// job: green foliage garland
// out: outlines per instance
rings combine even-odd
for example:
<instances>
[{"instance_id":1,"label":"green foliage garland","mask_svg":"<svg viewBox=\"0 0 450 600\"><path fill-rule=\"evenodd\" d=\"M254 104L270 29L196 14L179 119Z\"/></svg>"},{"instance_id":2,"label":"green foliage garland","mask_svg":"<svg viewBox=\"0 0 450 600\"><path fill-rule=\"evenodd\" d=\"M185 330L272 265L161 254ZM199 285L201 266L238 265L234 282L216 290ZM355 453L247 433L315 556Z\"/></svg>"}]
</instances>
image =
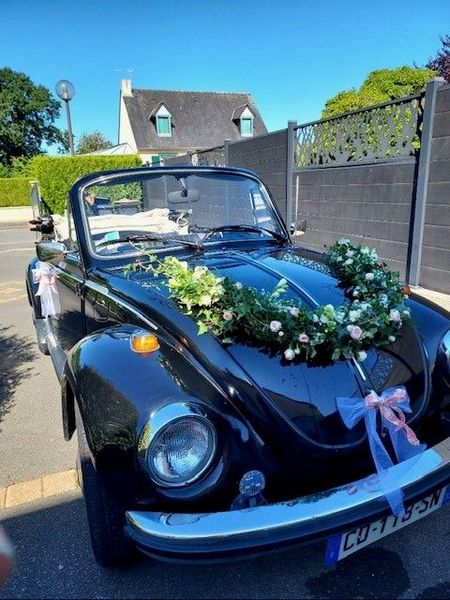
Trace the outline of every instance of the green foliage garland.
<instances>
[{"instance_id":1,"label":"green foliage garland","mask_svg":"<svg viewBox=\"0 0 450 600\"><path fill-rule=\"evenodd\" d=\"M141 261L128 265L126 273L141 270L165 277L171 298L175 300L182 312L193 317L199 328L199 335L210 332L225 343L241 340L283 355L288 362L297 359L310 360L316 357L333 361L354 357L360 361L365 360L369 347L393 344L401 327L410 321L410 310L403 304L407 297L399 280L399 274L390 271L384 263L380 263L376 252L365 246L357 246L342 238L326 251L326 260L331 271L335 275L349 300L347 304L336 307L330 304L310 310L301 303L290 301L283 297L288 288L287 280L281 279L271 292L259 291L227 278L218 277L205 266L188 267L188 263L172 256L160 261L153 255L142 251L150 261L146 265Z\"/></svg>"}]
</instances>

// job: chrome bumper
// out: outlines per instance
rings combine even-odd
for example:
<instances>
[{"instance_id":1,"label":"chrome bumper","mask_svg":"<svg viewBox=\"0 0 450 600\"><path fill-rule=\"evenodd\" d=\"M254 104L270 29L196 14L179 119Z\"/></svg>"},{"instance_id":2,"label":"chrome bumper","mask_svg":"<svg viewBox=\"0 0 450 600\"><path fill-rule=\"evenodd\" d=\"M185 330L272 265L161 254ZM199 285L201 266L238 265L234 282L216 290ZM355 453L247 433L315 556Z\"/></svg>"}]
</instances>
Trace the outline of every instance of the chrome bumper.
<instances>
[{"instance_id":1,"label":"chrome bumper","mask_svg":"<svg viewBox=\"0 0 450 600\"><path fill-rule=\"evenodd\" d=\"M360 486L354 495L348 493L349 484L307 496L275 504L234 511L198 514L165 513L130 511L126 513L127 523L126 531L131 540L143 551L152 554L183 558L220 556L242 551L256 551L289 542L300 542L321 538L362 523L387 513L390 509L381 490L368 490ZM450 436L419 456L394 466L390 469L399 488L403 489L405 501L415 499L433 489L450 481Z\"/></svg>"}]
</instances>

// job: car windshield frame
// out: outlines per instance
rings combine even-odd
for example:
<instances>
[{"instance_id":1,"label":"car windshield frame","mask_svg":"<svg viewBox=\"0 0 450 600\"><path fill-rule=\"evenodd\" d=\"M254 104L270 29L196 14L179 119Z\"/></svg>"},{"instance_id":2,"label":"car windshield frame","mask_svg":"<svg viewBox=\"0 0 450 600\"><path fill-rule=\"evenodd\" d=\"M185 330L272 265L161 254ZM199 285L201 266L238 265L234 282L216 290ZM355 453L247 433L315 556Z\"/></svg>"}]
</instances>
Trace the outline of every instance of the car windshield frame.
<instances>
[{"instance_id":1,"label":"car windshield frame","mask_svg":"<svg viewBox=\"0 0 450 600\"><path fill-rule=\"evenodd\" d=\"M219 244L230 243L230 244L251 242L256 243L264 241L280 243L278 233L285 237L286 243L290 243L289 233L273 200L266 186L255 174L242 169L222 167L180 167L147 167L100 173L95 173L80 180L71 191L71 201L76 203L78 216L81 220L82 228L82 236L90 258L103 263L121 262L125 259L129 260L139 256L141 251L138 247L130 245L130 251L126 252L107 254L99 253L92 237L88 219L89 217L84 206L84 196L89 189L96 185L115 184L119 185L127 180L139 178L150 179L154 176L196 175L209 174L223 176L236 176L251 180L257 184L260 189L265 204L276 227L273 237L269 235L263 238L249 235L247 240L243 235L236 239L231 239L210 237L203 247L199 237L198 250L204 251ZM155 246L149 245L145 248L156 254L164 253L168 254L190 249L195 250L193 244L187 245L181 238L178 245L171 234L166 234L170 241L170 245L165 243ZM152 234L151 230L147 230L147 234Z\"/></svg>"}]
</instances>

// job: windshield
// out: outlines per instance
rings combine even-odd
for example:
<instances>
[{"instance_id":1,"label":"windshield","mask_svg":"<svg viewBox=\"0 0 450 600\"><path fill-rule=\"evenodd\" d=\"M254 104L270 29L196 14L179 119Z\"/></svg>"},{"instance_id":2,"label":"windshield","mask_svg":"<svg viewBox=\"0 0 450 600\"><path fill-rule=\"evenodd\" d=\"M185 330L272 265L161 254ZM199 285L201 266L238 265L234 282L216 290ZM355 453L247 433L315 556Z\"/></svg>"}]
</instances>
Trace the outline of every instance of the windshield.
<instances>
[{"instance_id":1,"label":"windshield","mask_svg":"<svg viewBox=\"0 0 450 600\"><path fill-rule=\"evenodd\" d=\"M97 255L107 257L136 253L143 243L157 250L180 246L201 248L218 241L285 240L285 233L265 191L258 181L246 176L221 172L180 171L141 173L93 184L84 188L80 199L82 203L91 249Z\"/></svg>"}]
</instances>

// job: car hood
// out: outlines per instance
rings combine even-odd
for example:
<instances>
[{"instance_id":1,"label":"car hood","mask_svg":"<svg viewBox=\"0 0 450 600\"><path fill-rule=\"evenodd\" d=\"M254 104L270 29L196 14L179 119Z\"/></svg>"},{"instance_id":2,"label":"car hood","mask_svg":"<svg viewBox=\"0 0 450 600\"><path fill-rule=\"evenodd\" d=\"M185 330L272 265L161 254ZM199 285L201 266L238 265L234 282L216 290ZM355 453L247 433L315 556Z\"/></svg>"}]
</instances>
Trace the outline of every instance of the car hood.
<instances>
[{"instance_id":1,"label":"car hood","mask_svg":"<svg viewBox=\"0 0 450 600\"><path fill-rule=\"evenodd\" d=\"M336 397L363 397L370 389L380 392L392 386L404 385L410 395L412 411L409 422L415 421L425 409L429 394L427 365L421 342L412 328L405 328L395 343L385 348L370 350L364 363L341 361L326 366L303 363L290 363L279 355L273 356L258 348L242 343L224 346L210 334L199 336L197 326L191 318L180 313L175 304L169 297L163 279L143 274L133 274L130 279L119 276L110 277L110 284L116 292L146 311L151 319L162 326L189 351L227 392L242 413L263 432L277 433L283 440L295 439L316 447L332 451L360 446L366 434L361 423L350 431L343 424L336 408ZM338 305L346 302L345 297L319 256L291 247L283 249L209 252L189 261L194 265L205 265L221 276L226 276L245 285L259 289L271 290L282 277L288 281L288 296L312 308L318 304Z\"/></svg>"}]
</instances>

